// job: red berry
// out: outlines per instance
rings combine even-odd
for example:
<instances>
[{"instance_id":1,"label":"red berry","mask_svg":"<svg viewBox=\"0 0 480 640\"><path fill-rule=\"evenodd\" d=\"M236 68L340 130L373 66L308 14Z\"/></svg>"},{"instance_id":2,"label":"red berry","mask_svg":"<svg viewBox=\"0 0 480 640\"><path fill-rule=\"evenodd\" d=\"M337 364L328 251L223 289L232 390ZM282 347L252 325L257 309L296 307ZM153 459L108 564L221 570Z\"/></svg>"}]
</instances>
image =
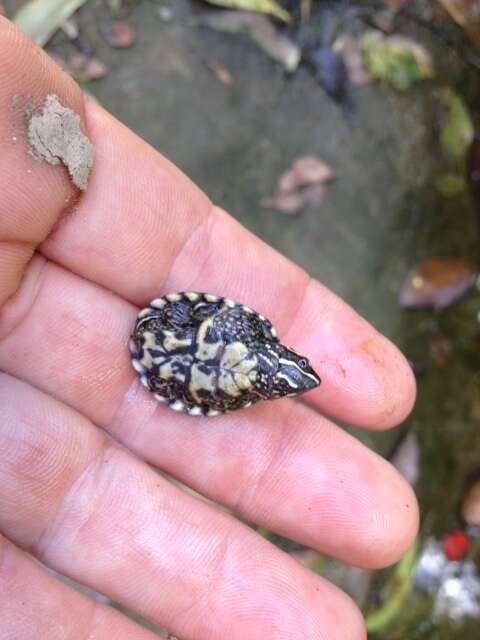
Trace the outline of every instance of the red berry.
<instances>
[{"instance_id":1,"label":"red berry","mask_svg":"<svg viewBox=\"0 0 480 640\"><path fill-rule=\"evenodd\" d=\"M458 530L454 530L447 534L443 540L442 547L443 545L443 551L446 557L450 560L455 561L463 559L470 549L470 543L466 534L462 531Z\"/></svg>"}]
</instances>

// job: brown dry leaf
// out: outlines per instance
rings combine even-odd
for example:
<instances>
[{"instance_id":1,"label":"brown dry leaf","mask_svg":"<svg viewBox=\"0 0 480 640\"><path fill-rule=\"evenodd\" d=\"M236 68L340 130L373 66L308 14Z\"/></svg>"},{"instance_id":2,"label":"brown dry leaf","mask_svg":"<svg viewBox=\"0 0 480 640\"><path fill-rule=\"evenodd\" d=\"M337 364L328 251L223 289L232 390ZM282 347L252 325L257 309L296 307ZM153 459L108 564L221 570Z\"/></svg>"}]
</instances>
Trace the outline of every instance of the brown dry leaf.
<instances>
[{"instance_id":1,"label":"brown dry leaf","mask_svg":"<svg viewBox=\"0 0 480 640\"><path fill-rule=\"evenodd\" d=\"M462 28L472 41L476 47L480 47L480 9L477 0L439 0L440 4L445 8L455 22Z\"/></svg>"},{"instance_id":2,"label":"brown dry leaf","mask_svg":"<svg viewBox=\"0 0 480 640\"><path fill-rule=\"evenodd\" d=\"M468 490L463 499L461 509L461 514L464 521L468 524L474 526L480 526L480 479L476 479Z\"/></svg>"},{"instance_id":3,"label":"brown dry leaf","mask_svg":"<svg viewBox=\"0 0 480 640\"><path fill-rule=\"evenodd\" d=\"M113 48L129 48L135 42L136 36L136 31L133 25L124 20L116 20L102 25L101 32L104 39L109 46Z\"/></svg>"},{"instance_id":4,"label":"brown dry leaf","mask_svg":"<svg viewBox=\"0 0 480 640\"><path fill-rule=\"evenodd\" d=\"M318 207L322 203L326 189L324 184L313 185L291 192L277 192L273 197L262 200L262 205L266 208L271 208L287 214L295 214L308 207Z\"/></svg>"},{"instance_id":5,"label":"brown dry leaf","mask_svg":"<svg viewBox=\"0 0 480 640\"><path fill-rule=\"evenodd\" d=\"M105 64L97 58L89 57L81 53L76 53L68 57L67 62L68 68L72 76L79 80L87 81L104 77L107 73L107 68Z\"/></svg>"},{"instance_id":6,"label":"brown dry leaf","mask_svg":"<svg viewBox=\"0 0 480 640\"><path fill-rule=\"evenodd\" d=\"M439 309L449 306L463 296L468 289L475 282L475 274L471 264L462 259L433 258L426 260L421 263L409 273L403 285L399 295L399 305L403 308L418 308L431 307Z\"/></svg>"},{"instance_id":7,"label":"brown dry leaf","mask_svg":"<svg viewBox=\"0 0 480 640\"><path fill-rule=\"evenodd\" d=\"M284 213L295 214L307 207L318 207L322 203L326 189L326 183L336 177L331 167L315 156L303 156L296 159L292 166L280 176L277 186L277 192L270 198L266 198L261 202L264 207L276 209Z\"/></svg>"},{"instance_id":8,"label":"brown dry leaf","mask_svg":"<svg viewBox=\"0 0 480 640\"><path fill-rule=\"evenodd\" d=\"M212 61L209 61L205 63L207 67L212 74L218 81L227 86L231 86L233 84L233 80L232 76L228 70L223 66L216 62Z\"/></svg>"},{"instance_id":9,"label":"brown dry leaf","mask_svg":"<svg viewBox=\"0 0 480 640\"><path fill-rule=\"evenodd\" d=\"M53 54L49 54L61 68L78 81L86 81L103 78L107 73L108 69L104 63L98 59L79 52L77 52L70 55L66 60Z\"/></svg>"},{"instance_id":10,"label":"brown dry leaf","mask_svg":"<svg viewBox=\"0 0 480 640\"><path fill-rule=\"evenodd\" d=\"M287 192L292 191L301 187L320 183L324 183L334 178L334 173L331 167L315 156L303 156L296 159L291 168L281 175L278 182L278 187L281 192Z\"/></svg>"}]
</instances>

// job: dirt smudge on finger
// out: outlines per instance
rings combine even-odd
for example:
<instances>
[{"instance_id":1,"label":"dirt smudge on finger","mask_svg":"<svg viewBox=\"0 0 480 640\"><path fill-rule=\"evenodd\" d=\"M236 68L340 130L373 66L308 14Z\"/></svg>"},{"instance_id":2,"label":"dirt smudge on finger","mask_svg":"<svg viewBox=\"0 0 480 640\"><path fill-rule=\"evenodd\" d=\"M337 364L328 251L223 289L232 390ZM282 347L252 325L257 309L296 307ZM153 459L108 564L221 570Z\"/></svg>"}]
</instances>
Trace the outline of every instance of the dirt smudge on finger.
<instances>
[{"instance_id":1,"label":"dirt smudge on finger","mask_svg":"<svg viewBox=\"0 0 480 640\"><path fill-rule=\"evenodd\" d=\"M73 183L82 191L86 189L90 170L93 163L94 147L82 130L80 116L72 110L62 105L56 95L48 95L41 107L27 115L28 123L28 140L30 153L35 159L46 162L52 165L64 164L68 170Z\"/></svg>"}]
</instances>

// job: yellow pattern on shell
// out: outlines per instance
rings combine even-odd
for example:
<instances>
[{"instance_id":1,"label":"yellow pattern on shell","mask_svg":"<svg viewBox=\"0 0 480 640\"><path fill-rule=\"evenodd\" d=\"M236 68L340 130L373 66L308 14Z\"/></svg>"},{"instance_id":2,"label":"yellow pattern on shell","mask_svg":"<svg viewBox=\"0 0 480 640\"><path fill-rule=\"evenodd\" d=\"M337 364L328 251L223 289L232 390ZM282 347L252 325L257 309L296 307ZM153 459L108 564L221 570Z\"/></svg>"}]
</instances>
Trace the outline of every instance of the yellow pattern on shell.
<instances>
[{"instance_id":1,"label":"yellow pattern on shell","mask_svg":"<svg viewBox=\"0 0 480 640\"><path fill-rule=\"evenodd\" d=\"M208 374L199 369L199 365L194 363L191 368L191 374L189 388L190 393L197 403L201 404L202 400L197 391L204 390L213 394L215 391L215 374L212 369Z\"/></svg>"},{"instance_id":2,"label":"yellow pattern on shell","mask_svg":"<svg viewBox=\"0 0 480 640\"><path fill-rule=\"evenodd\" d=\"M202 322L198 330L196 339L197 347L195 357L200 360L213 360L217 358L219 350L222 347L221 342L211 343L205 340L208 329L214 326L214 317L211 317Z\"/></svg>"},{"instance_id":3,"label":"yellow pattern on shell","mask_svg":"<svg viewBox=\"0 0 480 640\"><path fill-rule=\"evenodd\" d=\"M189 338L181 339L177 337L175 332L171 331L164 331L164 336L163 345L166 351L173 351L183 347L187 347L191 344L191 340Z\"/></svg>"},{"instance_id":4,"label":"yellow pattern on shell","mask_svg":"<svg viewBox=\"0 0 480 640\"><path fill-rule=\"evenodd\" d=\"M226 345L220 364L219 388L228 395L234 397L238 397L253 387L256 379L256 370L257 360L255 356L249 352L246 346L243 343L237 342Z\"/></svg>"},{"instance_id":5,"label":"yellow pattern on shell","mask_svg":"<svg viewBox=\"0 0 480 640\"><path fill-rule=\"evenodd\" d=\"M173 366L175 363L170 360L165 360L159 367L159 377L165 380L176 380L182 383L185 382L185 376L180 369L180 371L174 371Z\"/></svg>"}]
</instances>

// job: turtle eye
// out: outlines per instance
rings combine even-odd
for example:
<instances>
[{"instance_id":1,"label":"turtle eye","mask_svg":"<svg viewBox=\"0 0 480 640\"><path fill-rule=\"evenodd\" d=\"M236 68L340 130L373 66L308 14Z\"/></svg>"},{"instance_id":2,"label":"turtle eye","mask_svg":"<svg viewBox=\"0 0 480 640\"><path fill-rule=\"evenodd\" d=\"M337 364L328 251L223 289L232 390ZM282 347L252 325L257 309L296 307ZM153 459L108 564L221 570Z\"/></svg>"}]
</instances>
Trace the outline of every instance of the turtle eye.
<instances>
[{"instance_id":1,"label":"turtle eye","mask_svg":"<svg viewBox=\"0 0 480 640\"><path fill-rule=\"evenodd\" d=\"M303 358L298 361L298 366L303 369L306 369L308 365L308 361L304 358Z\"/></svg>"}]
</instances>

